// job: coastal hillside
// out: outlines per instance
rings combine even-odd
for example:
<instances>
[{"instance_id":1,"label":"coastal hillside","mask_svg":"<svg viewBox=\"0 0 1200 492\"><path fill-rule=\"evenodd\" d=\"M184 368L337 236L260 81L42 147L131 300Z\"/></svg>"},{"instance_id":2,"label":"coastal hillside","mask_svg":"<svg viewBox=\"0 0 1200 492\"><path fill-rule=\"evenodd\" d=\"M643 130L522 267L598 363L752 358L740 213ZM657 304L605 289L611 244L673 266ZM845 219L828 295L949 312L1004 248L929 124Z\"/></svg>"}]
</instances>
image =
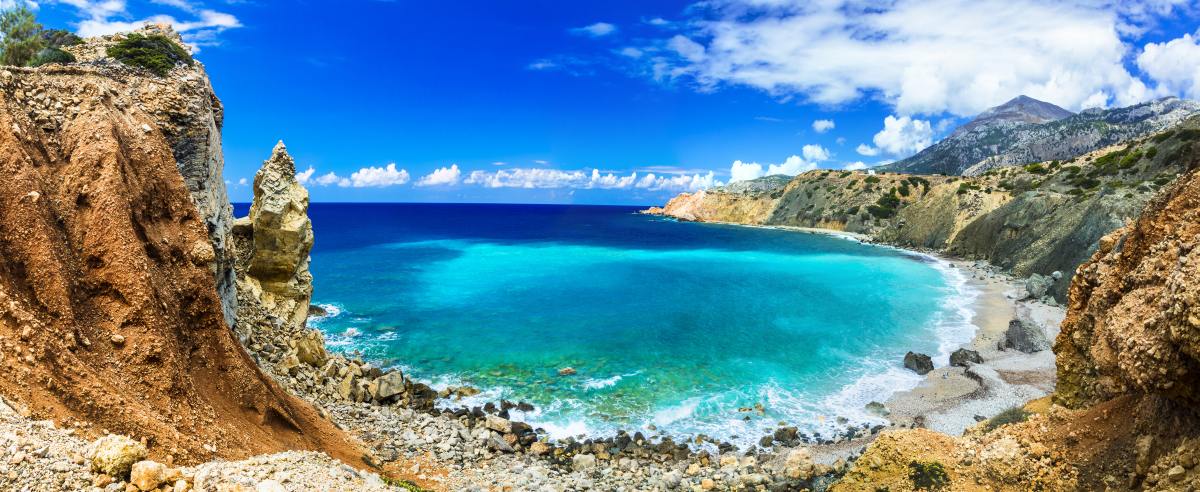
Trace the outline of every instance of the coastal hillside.
<instances>
[{"instance_id":1,"label":"coastal hillside","mask_svg":"<svg viewBox=\"0 0 1200 492\"><path fill-rule=\"evenodd\" d=\"M1049 277L1055 270L1067 277L1094 251L1100 238L1135 217L1152 196L1195 161L1200 140L1200 118L1194 117L1169 130L1119 146L1112 146L1067 159L996 169L971 177L817 170L801 174L783 184L778 178L738 189L722 188L677 196L656 213L684 220L819 228L863 234L883 243L942 251L965 258L986 260L1024 278L1036 274ZM1068 281L1056 281L1048 291L1060 301L1065 300Z\"/></svg>"},{"instance_id":2,"label":"coastal hillside","mask_svg":"<svg viewBox=\"0 0 1200 492\"><path fill-rule=\"evenodd\" d=\"M150 27L133 34L93 39L72 48L79 63L31 68L6 67L0 74L0 167L7 178L0 185L0 360L0 393L21 415L70 425L78 436L95 437L110 431L138 438L156 460L183 464L292 449L319 449L353 463L361 456L358 446L309 405L290 395L258 369L229 328L233 303L232 262L223 233L230 209L221 179L220 108L202 67L187 56L158 73L113 59L107 47L149 39L184 53L177 36L167 28Z\"/></svg>"},{"instance_id":3,"label":"coastal hillside","mask_svg":"<svg viewBox=\"0 0 1200 492\"><path fill-rule=\"evenodd\" d=\"M1193 164L1184 176L1151 200L1137 220L1105 236L1095 254L1080 267L1071 288L1069 310L1053 348L1057 356L1058 383L1053 402L1041 400L1010 410L971 429L959 438L918 429L887 432L867 448L853 468L829 490L905 490L943 488L947 490L1193 490L1200 485L1200 417L1196 412L1200 357L1196 349L1200 334L1197 294L1200 289L1200 243L1200 170Z\"/></svg>"},{"instance_id":4,"label":"coastal hillside","mask_svg":"<svg viewBox=\"0 0 1200 492\"><path fill-rule=\"evenodd\" d=\"M994 168L1065 159L1108 146L1120 144L1164 130L1195 114L1200 113L1200 103L1169 97L1121 108L1107 109L1090 109L1074 115L1048 103L1022 96L1000 106L988 110L941 141L908 158L880 167L883 171L920 174L977 175Z\"/></svg>"}]
</instances>

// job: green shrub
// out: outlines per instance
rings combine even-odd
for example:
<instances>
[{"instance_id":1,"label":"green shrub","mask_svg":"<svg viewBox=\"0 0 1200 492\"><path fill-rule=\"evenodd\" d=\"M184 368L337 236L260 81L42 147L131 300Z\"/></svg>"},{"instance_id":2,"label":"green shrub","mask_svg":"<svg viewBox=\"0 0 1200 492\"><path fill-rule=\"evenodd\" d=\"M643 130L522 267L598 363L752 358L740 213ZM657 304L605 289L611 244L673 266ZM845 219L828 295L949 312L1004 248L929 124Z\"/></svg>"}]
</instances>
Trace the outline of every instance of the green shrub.
<instances>
[{"instance_id":1,"label":"green shrub","mask_svg":"<svg viewBox=\"0 0 1200 492\"><path fill-rule=\"evenodd\" d=\"M1177 132L1179 139L1185 141L1190 141L1200 139L1200 129L1189 128Z\"/></svg>"},{"instance_id":2,"label":"green shrub","mask_svg":"<svg viewBox=\"0 0 1200 492\"><path fill-rule=\"evenodd\" d=\"M1124 156L1120 161L1118 167L1121 169L1127 169L1131 167L1137 163L1143 157L1143 153L1140 151L1135 151Z\"/></svg>"},{"instance_id":3,"label":"green shrub","mask_svg":"<svg viewBox=\"0 0 1200 492\"><path fill-rule=\"evenodd\" d=\"M871 205L867 207L867 211L872 215L877 218L881 219L885 219L893 217L896 213L895 209L883 207L876 205Z\"/></svg>"},{"instance_id":4,"label":"green shrub","mask_svg":"<svg viewBox=\"0 0 1200 492\"><path fill-rule=\"evenodd\" d=\"M1151 147L1146 151L1145 156L1146 159L1149 160L1153 159L1157 154L1157 147Z\"/></svg>"},{"instance_id":5,"label":"green shrub","mask_svg":"<svg viewBox=\"0 0 1200 492\"><path fill-rule=\"evenodd\" d=\"M876 176L868 176L865 180L866 183L871 184L879 183L880 182L880 178Z\"/></svg>"},{"instance_id":6,"label":"green shrub","mask_svg":"<svg viewBox=\"0 0 1200 492\"><path fill-rule=\"evenodd\" d=\"M903 182L898 190L900 195L906 197L910 195L910 190L909 185L907 181Z\"/></svg>"},{"instance_id":7,"label":"green shrub","mask_svg":"<svg viewBox=\"0 0 1200 492\"><path fill-rule=\"evenodd\" d=\"M1169 139L1174 135L1175 131L1173 130L1168 130L1158 134L1153 137L1153 142L1157 143L1161 143Z\"/></svg>"},{"instance_id":8,"label":"green shrub","mask_svg":"<svg viewBox=\"0 0 1200 492\"><path fill-rule=\"evenodd\" d=\"M888 194L879 198L876 203L881 207L892 208L897 208L900 204L900 198L892 194Z\"/></svg>"},{"instance_id":9,"label":"green shrub","mask_svg":"<svg viewBox=\"0 0 1200 492\"><path fill-rule=\"evenodd\" d=\"M35 58L29 62L29 66L36 67L51 63L67 64L76 62L75 56L59 48L48 47L39 52Z\"/></svg>"},{"instance_id":10,"label":"green shrub","mask_svg":"<svg viewBox=\"0 0 1200 492\"><path fill-rule=\"evenodd\" d=\"M839 178L844 178L849 176L854 173L851 171L844 171L840 173Z\"/></svg>"},{"instance_id":11,"label":"green shrub","mask_svg":"<svg viewBox=\"0 0 1200 492\"><path fill-rule=\"evenodd\" d=\"M850 216L857 215L861 207L856 205L851 207L846 210L846 214Z\"/></svg>"},{"instance_id":12,"label":"green shrub","mask_svg":"<svg viewBox=\"0 0 1200 492\"><path fill-rule=\"evenodd\" d=\"M956 194L962 195L967 193L971 191L976 191L981 190L979 186L975 184L967 182L964 182L959 185L959 187Z\"/></svg>"},{"instance_id":13,"label":"green shrub","mask_svg":"<svg viewBox=\"0 0 1200 492\"><path fill-rule=\"evenodd\" d=\"M159 76L164 76L180 62L190 66L193 62L192 58L183 47L162 35L154 35L146 36L139 34L130 34L127 38L112 46L107 49L107 55L125 64L146 69Z\"/></svg>"},{"instance_id":14,"label":"green shrub","mask_svg":"<svg viewBox=\"0 0 1200 492\"><path fill-rule=\"evenodd\" d=\"M989 432L997 428L1007 424L1023 422L1027 420L1031 413L1019 406L1014 406L1003 411L987 421L984 426L985 430Z\"/></svg>"},{"instance_id":15,"label":"green shrub","mask_svg":"<svg viewBox=\"0 0 1200 492\"><path fill-rule=\"evenodd\" d=\"M1038 163L1032 163L1024 167L1025 171L1035 174L1042 175L1047 173L1048 171L1042 164Z\"/></svg>"},{"instance_id":16,"label":"green shrub","mask_svg":"<svg viewBox=\"0 0 1200 492\"><path fill-rule=\"evenodd\" d=\"M939 490L947 486L950 482L950 478L943 465L936 461L924 462L913 461L909 463L910 472L909 477L913 484L915 490Z\"/></svg>"}]
</instances>

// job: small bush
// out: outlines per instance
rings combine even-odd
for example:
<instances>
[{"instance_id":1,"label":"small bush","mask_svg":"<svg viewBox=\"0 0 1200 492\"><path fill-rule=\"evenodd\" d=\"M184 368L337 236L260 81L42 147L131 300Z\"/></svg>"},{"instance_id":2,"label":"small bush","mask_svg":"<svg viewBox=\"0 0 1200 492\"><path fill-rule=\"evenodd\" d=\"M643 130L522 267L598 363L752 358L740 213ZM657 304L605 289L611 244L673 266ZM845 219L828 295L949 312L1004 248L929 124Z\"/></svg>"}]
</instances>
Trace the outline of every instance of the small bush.
<instances>
[{"instance_id":1,"label":"small bush","mask_svg":"<svg viewBox=\"0 0 1200 492\"><path fill-rule=\"evenodd\" d=\"M895 209L883 207L876 205L870 205L867 209L868 212L875 217L881 219L887 219L893 217L896 213Z\"/></svg>"},{"instance_id":2,"label":"small bush","mask_svg":"<svg viewBox=\"0 0 1200 492\"><path fill-rule=\"evenodd\" d=\"M41 32L41 36L46 46L52 48L59 48L78 45L83 42L82 38L69 31L58 29L46 29Z\"/></svg>"},{"instance_id":3,"label":"small bush","mask_svg":"<svg viewBox=\"0 0 1200 492\"><path fill-rule=\"evenodd\" d=\"M1152 140L1156 143L1161 143L1169 139L1174 135L1175 131L1173 130L1168 130L1158 134L1154 136Z\"/></svg>"},{"instance_id":4,"label":"small bush","mask_svg":"<svg viewBox=\"0 0 1200 492\"><path fill-rule=\"evenodd\" d=\"M962 182L957 190L957 194L961 195L966 194L971 191L976 191L981 190L979 186L975 184L967 182Z\"/></svg>"},{"instance_id":5,"label":"small bush","mask_svg":"<svg viewBox=\"0 0 1200 492\"><path fill-rule=\"evenodd\" d=\"M871 184L879 183L880 182L880 178L876 176L868 176L865 180L866 183Z\"/></svg>"},{"instance_id":6,"label":"small bush","mask_svg":"<svg viewBox=\"0 0 1200 492\"><path fill-rule=\"evenodd\" d=\"M112 46L107 49L107 55L127 65L134 66L146 69L159 76L164 76L173 68L180 63L191 66L194 60L180 45L162 35L154 35L146 36L139 34L130 34L127 38Z\"/></svg>"},{"instance_id":7,"label":"small bush","mask_svg":"<svg viewBox=\"0 0 1200 492\"><path fill-rule=\"evenodd\" d=\"M1200 129L1189 128L1177 132L1179 139L1185 141L1190 141L1200 139Z\"/></svg>"},{"instance_id":8,"label":"small bush","mask_svg":"<svg viewBox=\"0 0 1200 492\"><path fill-rule=\"evenodd\" d=\"M1153 159L1157 154L1157 147L1151 147L1146 151L1145 156L1146 159L1149 160Z\"/></svg>"},{"instance_id":9,"label":"small bush","mask_svg":"<svg viewBox=\"0 0 1200 492\"><path fill-rule=\"evenodd\" d=\"M857 215L861 207L856 205L851 207L846 210L846 214L850 216Z\"/></svg>"},{"instance_id":10,"label":"small bush","mask_svg":"<svg viewBox=\"0 0 1200 492\"><path fill-rule=\"evenodd\" d=\"M1013 406L1001 412L994 417L988 420L984 426L986 431L989 432L997 428L1007 424L1022 422L1026 421L1031 414L1023 408L1019 406Z\"/></svg>"},{"instance_id":11,"label":"small bush","mask_svg":"<svg viewBox=\"0 0 1200 492\"><path fill-rule=\"evenodd\" d=\"M68 64L77 61L74 56L67 52L58 48L44 48L29 62L29 66L36 67L51 63Z\"/></svg>"},{"instance_id":12,"label":"small bush","mask_svg":"<svg viewBox=\"0 0 1200 492\"><path fill-rule=\"evenodd\" d=\"M949 485L950 479L943 465L936 461L928 462L922 462L914 461L909 464L910 471L909 476L913 483L914 489L921 490L939 490Z\"/></svg>"},{"instance_id":13,"label":"small bush","mask_svg":"<svg viewBox=\"0 0 1200 492\"><path fill-rule=\"evenodd\" d=\"M1024 167L1025 171L1035 174L1042 175L1047 173L1048 171L1042 164L1038 163L1032 163Z\"/></svg>"}]
</instances>

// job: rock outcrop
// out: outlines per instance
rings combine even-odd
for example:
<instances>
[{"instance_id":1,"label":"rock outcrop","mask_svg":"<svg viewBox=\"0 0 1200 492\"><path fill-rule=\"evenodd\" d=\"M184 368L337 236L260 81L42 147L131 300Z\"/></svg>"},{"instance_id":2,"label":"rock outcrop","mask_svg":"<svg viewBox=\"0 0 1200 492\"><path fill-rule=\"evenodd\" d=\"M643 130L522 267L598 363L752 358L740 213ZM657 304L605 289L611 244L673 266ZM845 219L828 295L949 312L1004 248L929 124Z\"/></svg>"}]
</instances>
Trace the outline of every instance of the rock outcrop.
<instances>
[{"instance_id":1,"label":"rock outcrop","mask_svg":"<svg viewBox=\"0 0 1200 492\"><path fill-rule=\"evenodd\" d=\"M181 146L166 133L182 129L161 123L175 111L191 111L188 101L207 92L207 80L180 81L200 74L181 67L162 79L106 59L80 57L85 63L0 70L0 206L0 392L26 415L75 423L84 434L98 435L101 428L145 440L151 457L183 463L298 448L321 449L356 463L360 449L308 404L290 396L254 365L227 326L226 305L218 294L222 258L214 246L212 214L228 205L221 202L203 213L180 170ZM211 163L212 147L183 152L184 156ZM78 52L97 51L112 38L89 40ZM219 115L200 112L199 117L219 126ZM176 94L185 85L201 92Z\"/></svg>"},{"instance_id":2,"label":"rock outcrop","mask_svg":"<svg viewBox=\"0 0 1200 492\"><path fill-rule=\"evenodd\" d=\"M1069 312L1054 346L1059 359L1057 401L1074 408L1130 393L1162 394L1194 410L1200 407L1200 175L1193 171L1153 200L1138 220L1105 236L1092 260L1080 267L1072 286Z\"/></svg>"},{"instance_id":3,"label":"rock outcrop","mask_svg":"<svg viewBox=\"0 0 1200 492\"><path fill-rule=\"evenodd\" d=\"M309 202L307 190L297 181L294 161L287 152L283 142L279 142L256 175L253 184L253 200L248 217L236 221L237 234L248 237L248 263L241 281L247 283L243 287L254 293L266 309L285 323L302 326L308 314L312 291L312 277L309 271L309 256L314 239L311 221L307 214Z\"/></svg>"}]
</instances>

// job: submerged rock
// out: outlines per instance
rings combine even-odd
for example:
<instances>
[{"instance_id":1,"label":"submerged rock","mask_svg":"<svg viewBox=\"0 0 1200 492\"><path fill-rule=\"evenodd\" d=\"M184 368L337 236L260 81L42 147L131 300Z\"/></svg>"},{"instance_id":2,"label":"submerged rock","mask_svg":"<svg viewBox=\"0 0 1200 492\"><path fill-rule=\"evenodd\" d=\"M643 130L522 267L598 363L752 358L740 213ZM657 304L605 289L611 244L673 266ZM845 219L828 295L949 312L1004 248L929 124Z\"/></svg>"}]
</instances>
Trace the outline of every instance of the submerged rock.
<instances>
[{"instance_id":1,"label":"submerged rock","mask_svg":"<svg viewBox=\"0 0 1200 492\"><path fill-rule=\"evenodd\" d=\"M925 375L934 369L934 367L930 356L923 354L909 351L904 358L904 367L915 372L920 375Z\"/></svg>"}]
</instances>

